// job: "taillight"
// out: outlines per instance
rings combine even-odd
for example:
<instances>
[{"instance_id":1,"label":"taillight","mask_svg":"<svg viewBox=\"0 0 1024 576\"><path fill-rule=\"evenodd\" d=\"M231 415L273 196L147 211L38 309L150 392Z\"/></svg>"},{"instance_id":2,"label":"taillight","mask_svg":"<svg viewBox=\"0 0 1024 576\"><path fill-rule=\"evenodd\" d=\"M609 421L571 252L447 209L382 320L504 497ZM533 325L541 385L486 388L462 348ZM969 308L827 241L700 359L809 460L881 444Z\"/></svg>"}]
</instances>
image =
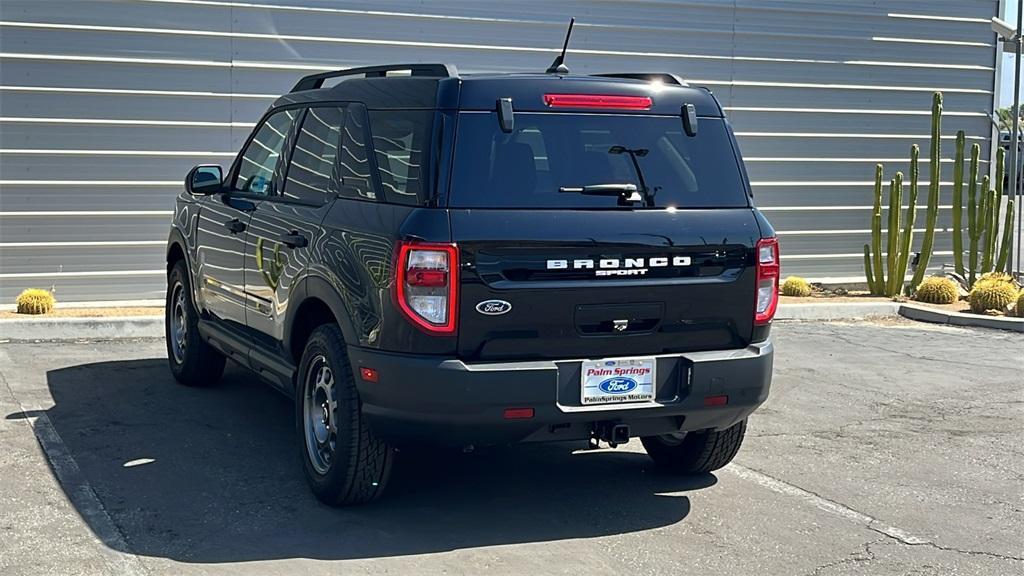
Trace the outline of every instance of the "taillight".
<instances>
[{"instance_id":1,"label":"taillight","mask_svg":"<svg viewBox=\"0 0 1024 576\"><path fill-rule=\"evenodd\" d=\"M755 325L764 325L771 322L776 312L779 297L778 292L780 271L778 238L765 238L758 241L756 248L756 268L757 286L755 314Z\"/></svg>"},{"instance_id":2,"label":"taillight","mask_svg":"<svg viewBox=\"0 0 1024 576\"><path fill-rule=\"evenodd\" d=\"M458 280L458 249L452 244L432 244L413 242L404 242L399 244L396 266L396 297L400 309L413 324L429 333L448 334L455 332L456 324Z\"/></svg>"},{"instance_id":3,"label":"taillight","mask_svg":"<svg viewBox=\"0 0 1024 576\"><path fill-rule=\"evenodd\" d=\"M550 94L544 94L544 102L547 106L553 107L590 108L609 109L648 110L652 105L652 98L644 96L628 96L585 94Z\"/></svg>"}]
</instances>

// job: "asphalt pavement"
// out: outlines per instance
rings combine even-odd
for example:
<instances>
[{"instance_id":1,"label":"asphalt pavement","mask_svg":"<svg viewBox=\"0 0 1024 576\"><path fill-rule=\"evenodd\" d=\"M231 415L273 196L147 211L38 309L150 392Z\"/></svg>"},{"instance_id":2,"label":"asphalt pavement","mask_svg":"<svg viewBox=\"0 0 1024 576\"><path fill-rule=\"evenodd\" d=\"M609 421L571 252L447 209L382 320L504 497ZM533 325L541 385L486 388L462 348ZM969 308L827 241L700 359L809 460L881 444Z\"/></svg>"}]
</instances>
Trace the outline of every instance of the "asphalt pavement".
<instances>
[{"instance_id":1,"label":"asphalt pavement","mask_svg":"<svg viewBox=\"0 0 1024 576\"><path fill-rule=\"evenodd\" d=\"M521 446L466 454L431 451L404 453L389 493L379 504L335 510L318 503L308 491L301 472L289 401L237 368L230 368L222 384L206 390L176 386L168 372L161 340L0 344L0 574L154 574L644 574L755 575L1024 574L1024 335L888 320L878 323L779 323L774 330L777 346L775 379L769 401L751 419L747 438L735 463L713 474L687 479L660 474L637 443L589 452L579 444Z\"/></svg>"}]
</instances>

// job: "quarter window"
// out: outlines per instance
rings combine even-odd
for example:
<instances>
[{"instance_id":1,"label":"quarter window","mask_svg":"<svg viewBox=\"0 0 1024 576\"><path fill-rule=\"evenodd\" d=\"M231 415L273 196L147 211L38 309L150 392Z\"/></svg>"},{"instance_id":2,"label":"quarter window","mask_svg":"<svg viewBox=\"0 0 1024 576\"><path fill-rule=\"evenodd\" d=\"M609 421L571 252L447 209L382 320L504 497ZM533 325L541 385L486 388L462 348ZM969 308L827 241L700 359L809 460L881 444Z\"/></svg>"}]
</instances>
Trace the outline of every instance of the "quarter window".
<instances>
[{"instance_id":1,"label":"quarter window","mask_svg":"<svg viewBox=\"0 0 1024 576\"><path fill-rule=\"evenodd\" d=\"M309 109L297 135L295 147L292 153L283 192L286 197L317 202L323 201L324 197L332 193L331 187L333 171L338 159L338 151L344 110L337 107L315 107Z\"/></svg>"},{"instance_id":2,"label":"quarter window","mask_svg":"<svg viewBox=\"0 0 1024 576\"><path fill-rule=\"evenodd\" d=\"M370 111L372 141L383 192L388 202L409 205L421 205L425 201L426 187L424 183L425 168L423 162L425 157L424 152L429 138L432 113L425 111Z\"/></svg>"},{"instance_id":3,"label":"quarter window","mask_svg":"<svg viewBox=\"0 0 1024 576\"><path fill-rule=\"evenodd\" d=\"M237 174L233 187L236 190L259 195L270 195L275 193L274 173L280 155L292 125L301 110L285 110L272 115L261 125L241 157Z\"/></svg>"},{"instance_id":4,"label":"quarter window","mask_svg":"<svg viewBox=\"0 0 1024 576\"><path fill-rule=\"evenodd\" d=\"M346 107L344 127L342 131L342 149L339 170L340 195L348 198L376 200L377 196L372 181L370 165L367 152L366 110L361 104L351 104Z\"/></svg>"}]
</instances>

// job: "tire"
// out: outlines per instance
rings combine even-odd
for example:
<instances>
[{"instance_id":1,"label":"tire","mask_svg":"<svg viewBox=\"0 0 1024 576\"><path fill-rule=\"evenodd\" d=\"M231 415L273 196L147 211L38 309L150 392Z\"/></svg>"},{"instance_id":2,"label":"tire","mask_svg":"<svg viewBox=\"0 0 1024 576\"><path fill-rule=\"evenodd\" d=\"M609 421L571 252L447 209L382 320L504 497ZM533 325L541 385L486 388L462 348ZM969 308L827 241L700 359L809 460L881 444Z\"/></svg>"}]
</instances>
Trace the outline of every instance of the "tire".
<instances>
[{"instance_id":1,"label":"tire","mask_svg":"<svg viewBox=\"0 0 1024 576\"><path fill-rule=\"evenodd\" d=\"M384 491L391 473L395 452L385 443L374 436L361 412L361 405L340 329L333 323L314 329L305 347L297 374L296 423L305 475L314 494L323 502L332 506L363 504L377 499Z\"/></svg>"},{"instance_id":2,"label":"tire","mask_svg":"<svg viewBox=\"0 0 1024 576\"><path fill-rule=\"evenodd\" d=\"M708 473L721 468L731 462L740 449L745 432L747 421L745 419L725 430L715 431L690 432L681 437L670 435L641 437L641 441L649 455L657 466L670 473L688 475Z\"/></svg>"},{"instance_id":3,"label":"tire","mask_svg":"<svg viewBox=\"0 0 1024 576\"><path fill-rule=\"evenodd\" d=\"M199 314L192 300L189 274L184 260L179 260L173 266L168 276L168 286L165 309L165 339L169 364L172 374L179 383L189 386L207 386L215 384L222 377L226 358L202 339L198 331Z\"/></svg>"}]
</instances>

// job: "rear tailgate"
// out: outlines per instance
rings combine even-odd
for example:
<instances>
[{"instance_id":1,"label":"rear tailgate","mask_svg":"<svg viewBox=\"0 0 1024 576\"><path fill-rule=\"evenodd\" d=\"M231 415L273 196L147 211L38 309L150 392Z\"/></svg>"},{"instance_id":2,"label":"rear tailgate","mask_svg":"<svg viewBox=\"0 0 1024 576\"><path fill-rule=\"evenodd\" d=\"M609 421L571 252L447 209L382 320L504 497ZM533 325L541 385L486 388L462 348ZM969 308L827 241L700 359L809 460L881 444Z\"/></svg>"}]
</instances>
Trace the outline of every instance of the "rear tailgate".
<instances>
[{"instance_id":1,"label":"rear tailgate","mask_svg":"<svg viewBox=\"0 0 1024 576\"><path fill-rule=\"evenodd\" d=\"M450 210L452 235L460 249L462 262L458 344L460 358L474 360L629 356L744 347L750 341L753 328L755 293L754 249L761 234L751 208L695 210Z\"/></svg>"}]
</instances>

